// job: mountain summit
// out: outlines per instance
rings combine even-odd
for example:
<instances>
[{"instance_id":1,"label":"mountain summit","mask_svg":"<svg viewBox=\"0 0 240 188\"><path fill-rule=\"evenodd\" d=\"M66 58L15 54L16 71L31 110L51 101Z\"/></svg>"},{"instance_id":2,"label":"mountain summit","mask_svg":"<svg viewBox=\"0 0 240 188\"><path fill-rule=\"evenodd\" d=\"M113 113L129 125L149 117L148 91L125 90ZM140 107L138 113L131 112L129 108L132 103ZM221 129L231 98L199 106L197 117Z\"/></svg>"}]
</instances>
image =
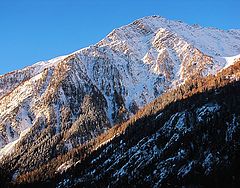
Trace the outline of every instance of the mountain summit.
<instances>
[{"instance_id":1,"label":"mountain summit","mask_svg":"<svg viewBox=\"0 0 240 188\"><path fill-rule=\"evenodd\" d=\"M0 76L0 159L3 164L10 164L10 173L14 181L20 175L34 170L55 158L71 151L95 138L115 125L125 122L142 108L163 94L189 81L217 74L234 64L240 57L240 30L221 30L213 28L207 28L196 25L189 25L179 21L171 21L159 16L149 16L135 21L127 25L114 30L98 43L68 55L37 63L31 66Z\"/></svg>"}]
</instances>

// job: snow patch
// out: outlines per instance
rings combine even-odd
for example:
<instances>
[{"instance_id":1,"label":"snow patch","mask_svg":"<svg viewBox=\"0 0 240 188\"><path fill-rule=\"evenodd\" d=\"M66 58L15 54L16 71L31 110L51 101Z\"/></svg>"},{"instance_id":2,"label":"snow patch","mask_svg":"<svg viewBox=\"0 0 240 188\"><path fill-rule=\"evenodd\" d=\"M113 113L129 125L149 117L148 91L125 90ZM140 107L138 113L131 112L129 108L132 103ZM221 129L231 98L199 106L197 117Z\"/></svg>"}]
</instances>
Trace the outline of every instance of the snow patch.
<instances>
[{"instance_id":1,"label":"snow patch","mask_svg":"<svg viewBox=\"0 0 240 188\"><path fill-rule=\"evenodd\" d=\"M62 173L71 167L73 164L72 160L68 161L64 163L57 168L56 172L58 172Z\"/></svg>"},{"instance_id":2,"label":"snow patch","mask_svg":"<svg viewBox=\"0 0 240 188\"><path fill-rule=\"evenodd\" d=\"M197 114L197 118L199 122L203 121L205 116L210 115L208 114L214 113L220 109L220 106L218 104L214 103L215 104L210 103L210 104L203 105L202 107L198 108L196 112Z\"/></svg>"},{"instance_id":3,"label":"snow patch","mask_svg":"<svg viewBox=\"0 0 240 188\"><path fill-rule=\"evenodd\" d=\"M235 56L229 57L224 57L225 61L226 59L226 65L225 63L224 69L232 65L238 60L240 60L240 54Z\"/></svg>"},{"instance_id":4,"label":"snow patch","mask_svg":"<svg viewBox=\"0 0 240 188\"><path fill-rule=\"evenodd\" d=\"M31 127L30 127L28 128L27 128L23 131L21 133L18 139L15 140L11 142L6 145L1 149L0 150L0 160L3 156L11 154L14 150L15 148L15 146L22 138L23 137L29 132Z\"/></svg>"},{"instance_id":5,"label":"snow patch","mask_svg":"<svg viewBox=\"0 0 240 188\"><path fill-rule=\"evenodd\" d=\"M181 168L178 173L178 176L184 177L185 176L192 170L194 163L194 161L189 162L187 165L186 165Z\"/></svg>"},{"instance_id":6,"label":"snow patch","mask_svg":"<svg viewBox=\"0 0 240 188\"><path fill-rule=\"evenodd\" d=\"M232 121L233 122L227 123L227 128L225 140L228 142L232 141L233 139L233 137L236 132L238 125L239 127L239 122L238 124L236 116L234 113Z\"/></svg>"}]
</instances>

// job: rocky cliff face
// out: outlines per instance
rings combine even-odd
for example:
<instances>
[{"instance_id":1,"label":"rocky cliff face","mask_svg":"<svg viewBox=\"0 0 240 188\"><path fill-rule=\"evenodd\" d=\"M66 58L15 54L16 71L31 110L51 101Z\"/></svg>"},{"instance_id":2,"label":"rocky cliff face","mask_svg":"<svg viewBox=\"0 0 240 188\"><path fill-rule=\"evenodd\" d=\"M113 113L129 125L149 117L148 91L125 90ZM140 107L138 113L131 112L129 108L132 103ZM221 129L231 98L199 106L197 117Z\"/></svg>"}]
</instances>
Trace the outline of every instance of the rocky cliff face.
<instances>
[{"instance_id":1,"label":"rocky cliff face","mask_svg":"<svg viewBox=\"0 0 240 188\"><path fill-rule=\"evenodd\" d=\"M75 148L79 145L87 142L104 132L117 123L121 123L133 115L141 108L168 90L196 77L204 77L218 72L231 65L234 60L239 58L240 50L240 30L225 31L211 28L204 28L196 25L191 26L181 22L167 20L157 15L140 19L126 26L116 29L98 43L87 48L82 49L69 55L38 63L22 70L12 72L0 77L0 158L5 163L11 161L13 170L16 176L27 169L32 170L54 158Z\"/></svg>"}]
</instances>

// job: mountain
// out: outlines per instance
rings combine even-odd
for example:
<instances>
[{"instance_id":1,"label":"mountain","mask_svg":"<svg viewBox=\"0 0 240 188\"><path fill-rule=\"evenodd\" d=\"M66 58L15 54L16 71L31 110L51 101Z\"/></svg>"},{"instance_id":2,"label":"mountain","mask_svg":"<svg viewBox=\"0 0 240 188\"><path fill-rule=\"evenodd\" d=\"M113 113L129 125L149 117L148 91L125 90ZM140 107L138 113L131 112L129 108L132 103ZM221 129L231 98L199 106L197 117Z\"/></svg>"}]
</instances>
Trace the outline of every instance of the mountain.
<instances>
[{"instance_id":1,"label":"mountain","mask_svg":"<svg viewBox=\"0 0 240 188\"><path fill-rule=\"evenodd\" d=\"M240 183L240 165L239 161L240 143L240 98L238 94L240 91L240 60L235 66L222 73L199 80L194 80L191 84L183 85L157 99L143 110L142 114L129 121L126 129L96 151L91 152L89 156L74 164L67 167L67 163L64 163L65 168L57 179L57 187L139 187L143 186L148 187L239 187ZM163 101L171 100L166 105L162 106ZM227 74L232 78L223 80ZM201 82L204 88L201 88L200 84Z\"/></svg>"},{"instance_id":2,"label":"mountain","mask_svg":"<svg viewBox=\"0 0 240 188\"><path fill-rule=\"evenodd\" d=\"M179 21L171 21L158 16L151 16L137 20L130 24L114 30L98 43L70 54L47 61L43 61L22 69L0 76L0 155L2 167L9 170L10 179L15 180L28 172L33 172L43 166L49 164L59 157L70 155L81 148L90 147L89 143L100 135L108 134L112 127L121 125L145 106L164 94L197 78L199 79L220 73L232 66L240 57L240 30L230 30L226 31L213 28L206 28L196 25L188 25ZM61 170L61 165L54 168Z\"/></svg>"},{"instance_id":3,"label":"mountain","mask_svg":"<svg viewBox=\"0 0 240 188\"><path fill-rule=\"evenodd\" d=\"M233 65L215 75L211 75L204 78L197 78L174 89L164 94L143 108L125 123L115 126L105 133L99 136L93 141L88 143L82 148L78 148L75 152L52 161L48 164L27 174L20 176L17 180L21 187L112 187L228 187L239 187L240 183L239 167L240 151L239 143L240 133L240 111L239 106L240 102L240 98L238 94L240 91L240 60Z\"/></svg>"}]
</instances>

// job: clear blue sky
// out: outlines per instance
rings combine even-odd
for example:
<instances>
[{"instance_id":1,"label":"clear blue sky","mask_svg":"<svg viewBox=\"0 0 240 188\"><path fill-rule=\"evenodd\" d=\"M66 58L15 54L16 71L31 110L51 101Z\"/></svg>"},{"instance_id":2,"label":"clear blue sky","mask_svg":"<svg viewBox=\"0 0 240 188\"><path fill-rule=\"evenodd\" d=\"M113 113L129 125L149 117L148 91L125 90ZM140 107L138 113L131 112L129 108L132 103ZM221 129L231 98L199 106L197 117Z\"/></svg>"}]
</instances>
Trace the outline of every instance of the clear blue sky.
<instances>
[{"instance_id":1,"label":"clear blue sky","mask_svg":"<svg viewBox=\"0 0 240 188\"><path fill-rule=\"evenodd\" d=\"M113 0L22 0L0 0L0 75L13 70L22 68L37 62L37 61L50 59L60 55L64 55L79 49L95 43L100 40L115 28L126 24L138 18L150 15L160 15L169 19L180 20L190 24L197 23L203 26L211 26L226 29L234 28L240 29L240 0L123 0L119 1Z\"/></svg>"}]
</instances>

